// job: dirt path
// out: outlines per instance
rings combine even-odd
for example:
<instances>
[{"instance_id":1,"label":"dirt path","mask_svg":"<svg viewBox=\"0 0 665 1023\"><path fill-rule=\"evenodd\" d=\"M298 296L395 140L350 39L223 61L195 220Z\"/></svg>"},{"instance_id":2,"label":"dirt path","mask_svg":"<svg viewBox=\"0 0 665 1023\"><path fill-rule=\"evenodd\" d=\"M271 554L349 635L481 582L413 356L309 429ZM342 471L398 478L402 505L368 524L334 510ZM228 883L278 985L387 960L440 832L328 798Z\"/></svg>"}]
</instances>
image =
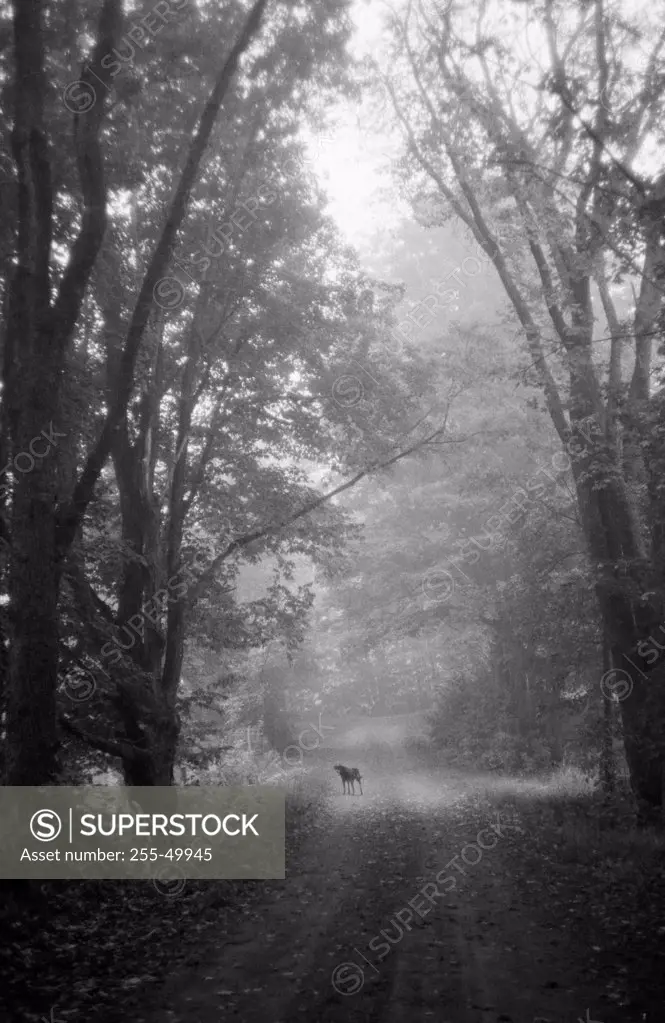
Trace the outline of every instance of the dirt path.
<instances>
[{"instance_id":1,"label":"dirt path","mask_svg":"<svg viewBox=\"0 0 665 1023\"><path fill-rule=\"evenodd\" d=\"M390 1023L493 1023L497 1021L567 1023L586 1021L641 1023L643 1016L607 1005L586 969L591 953L582 934L552 929L546 907L529 898L528 883L520 875L520 846L527 838L518 820L501 815L475 791L471 781L458 778L436 778L417 772L372 778L367 771L364 797L334 796L330 815L311 837L285 882L273 882L258 915L220 936L219 947L209 961L173 977L152 1013L134 1019L210 1023L236 1019L248 1023L293 1023L299 1021Z\"/></svg>"}]
</instances>

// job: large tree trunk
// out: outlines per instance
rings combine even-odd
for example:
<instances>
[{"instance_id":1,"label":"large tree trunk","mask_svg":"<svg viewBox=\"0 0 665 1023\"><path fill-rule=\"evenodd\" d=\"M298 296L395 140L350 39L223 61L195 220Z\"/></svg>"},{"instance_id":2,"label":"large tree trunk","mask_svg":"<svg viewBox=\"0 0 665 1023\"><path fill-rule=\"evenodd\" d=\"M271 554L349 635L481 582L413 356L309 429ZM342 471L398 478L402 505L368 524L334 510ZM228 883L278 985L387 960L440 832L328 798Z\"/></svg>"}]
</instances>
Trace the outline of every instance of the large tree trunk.
<instances>
[{"instance_id":1,"label":"large tree trunk","mask_svg":"<svg viewBox=\"0 0 665 1023\"><path fill-rule=\"evenodd\" d=\"M14 24L15 58L15 111L12 146L18 179L17 265L8 293L4 394L14 459L11 529L12 561L9 576L11 630L7 703L7 783L14 785L53 783L57 774L56 696L59 644L57 616L61 554L57 541L57 435L67 347L71 340L90 272L105 230L105 201L98 136L104 113L104 96L94 105L81 125L76 141L84 206L81 229L52 306L51 295L52 188L44 110L46 91L43 34L43 4L37 0L15 3ZM120 28L119 0L105 0L100 19L99 39L90 65L98 64L114 43ZM111 75L99 66L102 84ZM87 69L81 79L91 81L91 72Z\"/></svg>"},{"instance_id":2,"label":"large tree trunk","mask_svg":"<svg viewBox=\"0 0 665 1023\"><path fill-rule=\"evenodd\" d=\"M142 749L137 749L132 757L125 757L122 762L124 783L128 786L171 786L174 780L174 766L179 734L179 723L170 713L166 712L159 716L155 716L151 742Z\"/></svg>"},{"instance_id":3,"label":"large tree trunk","mask_svg":"<svg viewBox=\"0 0 665 1023\"><path fill-rule=\"evenodd\" d=\"M11 636L7 701L7 784L22 785L54 782L57 772L56 692L58 660L58 568L54 511L57 499L55 446L46 441L43 432L57 426L63 361L49 302L49 254L51 234L51 188L47 138L44 126L45 85L41 3L32 2L15 5L16 108L11 144L18 174L18 266L10 284L7 317L4 399L11 433L14 483L12 503L11 560L9 579Z\"/></svg>"},{"instance_id":4,"label":"large tree trunk","mask_svg":"<svg viewBox=\"0 0 665 1023\"><path fill-rule=\"evenodd\" d=\"M665 718L664 684L665 680L665 669L661 665L649 676L643 677L635 667L636 661L634 648L628 651L613 647L613 658L617 665L624 665L626 687L629 692L620 702L626 757L629 769L631 784L638 806L638 823L645 825L662 821L663 788L663 771L665 764L665 754L662 722Z\"/></svg>"},{"instance_id":5,"label":"large tree trunk","mask_svg":"<svg viewBox=\"0 0 665 1023\"><path fill-rule=\"evenodd\" d=\"M639 596L648 587L636 528L632 526L622 478L618 477L596 490L577 473L578 492L590 555L599 569L596 587L605 633L609 637L613 675L605 678L605 691L620 704L626 755L632 787L638 804L640 822L646 822L660 815L663 794L662 781L665 747L662 669L648 670L649 666L638 652L658 623L660 598L656 592L650 600L640 601ZM593 462L587 459L586 474L593 472Z\"/></svg>"},{"instance_id":6,"label":"large tree trunk","mask_svg":"<svg viewBox=\"0 0 665 1023\"><path fill-rule=\"evenodd\" d=\"M11 642L9 656L9 685L7 695L7 785L53 784L57 775L56 695L59 645L57 609L58 605L59 576L53 510L57 498L55 453L52 449L44 459L34 459L34 468L17 476L13 496L10 600ZM20 461L36 437L33 450L44 449L45 442L40 432L57 420L57 403L54 399L55 389L45 379L25 380L21 392L25 399L14 423L14 448ZM24 463L29 465L29 454Z\"/></svg>"}]
</instances>

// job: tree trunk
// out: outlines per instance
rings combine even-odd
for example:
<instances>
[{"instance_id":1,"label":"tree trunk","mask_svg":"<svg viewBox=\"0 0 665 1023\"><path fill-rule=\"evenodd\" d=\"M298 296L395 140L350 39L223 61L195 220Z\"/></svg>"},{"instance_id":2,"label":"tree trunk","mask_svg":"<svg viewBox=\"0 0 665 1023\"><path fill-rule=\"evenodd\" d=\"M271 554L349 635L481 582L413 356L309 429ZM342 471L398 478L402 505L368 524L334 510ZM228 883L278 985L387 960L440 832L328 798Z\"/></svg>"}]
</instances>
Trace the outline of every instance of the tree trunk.
<instances>
[{"instance_id":1,"label":"tree trunk","mask_svg":"<svg viewBox=\"0 0 665 1023\"><path fill-rule=\"evenodd\" d=\"M171 786L174 782L174 766L179 733L178 723L169 715L164 715L155 730L151 744L131 757L124 758L122 763L124 784L128 786Z\"/></svg>"},{"instance_id":2,"label":"tree trunk","mask_svg":"<svg viewBox=\"0 0 665 1023\"><path fill-rule=\"evenodd\" d=\"M52 451L43 459L32 459L35 466L25 473L18 472L13 494L10 582L10 605L11 641L9 653L9 683L6 699L7 729L6 785L55 784L58 772L57 756L56 695L59 650L58 609L59 574L53 510L56 500L56 454ZM29 466L31 442L34 450L43 449L45 441L41 434L55 419L54 387L42 379L22 388L24 403L15 421L14 443L15 465L26 453L25 466Z\"/></svg>"},{"instance_id":3,"label":"tree trunk","mask_svg":"<svg viewBox=\"0 0 665 1023\"><path fill-rule=\"evenodd\" d=\"M179 735L179 720L162 698L158 684L152 684L152 691L148 694L134 683L131 687L124 681L119 686L113 700L122 722L125 740L118 744L118 754L121 759L124 783L133 786L172 786L175 757ZM153 680L146 676L145 681L149 687Z\"/></svg>"},{"instance_id":4,"label":"tree trunk","mask_svg":"<svg viewBox=\"0 0 665 1023\"><path fill-rule=\"evenodd\" d=\"M18 177L16 269L8 291L3 397L14 456L11 528L12 561L9 574L9 618L11 627L7 703L7 764L5 780L8 785L53 784L57 776L56 693L59 655L58 612L60 557L57 540L57 436L66 354L78 317L87 281L105 230L105 196L98 137L104 113L103 96L81 121L76 144L83 204L81 228L52 306L51 256L53 200L45 110L46 84L42 2L34 0L14 5L15 104L12 149ZM120 0L103 0L98 41L90 64L98 65L102 85L110 80L110 73L101 67L101 58L112 49L120 28ZM90 67L82 73L82 81L91 81Z\"/></svg>"},{"instance_id":5,"label":"tree trunk","mask_svg":"<svg viewBox=\"0 0 665 1023\"><path fill-rule=\"evenodd\" d=\"M600 780L603 793L607 798L614 793L616 786L616 776L613 751L613 701L608 693L602 692L603 704L603 714L601 722ZM603 678L607 679L612 668L612 662L610 644L606 635L603 642Z\"/></svg>"},{"instance_id":6,"label":"tree trunk","mask_svg":"<svg viewBox=\"0 0 665 1023\"><path fill-rule=\"evenodd\" d=\"M609 640L613 673L606 683L611 698L620 703L627 762L633 791L637 801L640 823L648 823L661 813L663 765L665 756L663 689L659 671L643 671L644 660L636 653L663 614L660 610L661 596L656 593L649 601L636 599L635 595L647 589L650 572L640 536L639 526L634 520L616 449L611 449L595 424L594 431L586 451L572 461L579 508L590 556L597 569L596 589L605 633ZM571 388L577 404L578 422L592 417L596 425L593 394L582 377L571 376Z\"/></svg>"},{"instance_id":7,"label":"tree trunk","mask_svg":"<svg viewBox=\"0 0 665 1023\"><path fill-rule=\"evenodd\" d=\"M640 670L634 667L635 650L621 651L614 646L613 651L614 664L625 666L622 678L629 694L620 699L625 749L631 783L638 807L638 823L644 826L662 822L663 786L663 771L665 763L664 739L662 725L665 716L664 699L665 670L661 665L648 676L642 677Z\"/></svg>"}]
</instances>

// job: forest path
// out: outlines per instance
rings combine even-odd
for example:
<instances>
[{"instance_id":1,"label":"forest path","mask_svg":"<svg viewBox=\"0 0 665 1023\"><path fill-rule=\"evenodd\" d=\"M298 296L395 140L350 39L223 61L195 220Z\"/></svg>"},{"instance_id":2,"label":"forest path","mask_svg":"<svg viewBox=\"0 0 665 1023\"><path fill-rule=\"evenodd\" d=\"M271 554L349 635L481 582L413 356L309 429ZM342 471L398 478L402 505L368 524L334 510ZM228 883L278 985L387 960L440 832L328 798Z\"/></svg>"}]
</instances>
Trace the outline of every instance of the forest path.
<instances>
[{"instance_id":1,"label":"forest path","mask_svg":"<svg viewBox=\"0 0 665 1023\"><path fill-rule=\"evenodd\" d=\"M138 1012L132 1019L149 1023L220 1023L229 1019L246 1023L294 1023L298 1021L333 1023L495 1023L574 1023L581 1021L637 1023L643 1016L599 1001L604 988L587 967L591 951L579 929L551 925L541 893L549 878L528 881L521 870L520 845L529 839L515 813L497 812L480 785L467 777L403 769L378 773L344 752L346 764L359 763L364 775L364 796L333 796L329 812L314 830L294 863L287 864L287 880L266 883L267 891L252 919L239 919L219 937L218 948L196 967L177 971L148 1015ZM316 770L330 771L335 752L328 750Z\"/></svg>"}]
</instances>

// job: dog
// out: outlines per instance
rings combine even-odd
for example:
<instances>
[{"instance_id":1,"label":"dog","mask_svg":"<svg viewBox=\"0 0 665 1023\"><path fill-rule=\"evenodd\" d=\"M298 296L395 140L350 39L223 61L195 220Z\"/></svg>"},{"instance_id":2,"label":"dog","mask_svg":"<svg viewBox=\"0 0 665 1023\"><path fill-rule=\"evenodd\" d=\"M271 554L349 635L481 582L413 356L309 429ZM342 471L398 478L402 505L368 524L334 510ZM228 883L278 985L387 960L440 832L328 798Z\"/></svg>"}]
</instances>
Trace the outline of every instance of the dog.
<instances>
[{"instance_id":1,"label":"dog","mask_svg":"<svg viewBox=\"0 0 665 1023\"><path fill-rule=\"evenodd\" d=\"M343 784L343 794L351 794L352 791L355 796L355 789L354 784L357 779L360 789L360 794L363 795L362 784L362 777L359 772L358 768L348 768L339 764L334 766L334 770L339 774Z\"/></svg>"}]
</instances>

